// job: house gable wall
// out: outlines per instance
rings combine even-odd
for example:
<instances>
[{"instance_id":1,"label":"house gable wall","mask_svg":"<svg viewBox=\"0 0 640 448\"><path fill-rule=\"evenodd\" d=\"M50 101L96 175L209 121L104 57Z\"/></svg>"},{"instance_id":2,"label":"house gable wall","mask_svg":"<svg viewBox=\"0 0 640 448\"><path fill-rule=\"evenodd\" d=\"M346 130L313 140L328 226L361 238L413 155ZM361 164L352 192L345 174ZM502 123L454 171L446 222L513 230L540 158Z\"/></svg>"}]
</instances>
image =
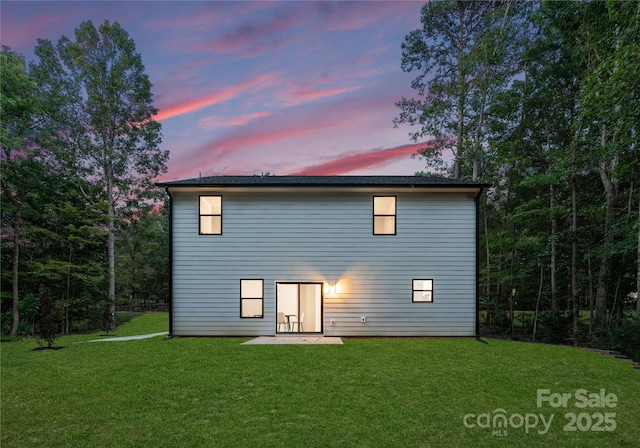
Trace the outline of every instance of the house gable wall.
<instances>
[{"instance_id":1,"label":"house gable wall","mask_svg":"<svg viewBox=\"0 0 640 448\"><path fill-rule=\"evenodd\" d=\"M276 332L275 282L311 282L336 283L337 293L324 292L323 334L331 336L474 336L476 331L476 232L475 195L471 193L436 193L401 189L381 192L350 190L307 191L303 189L271 191L264 189L239 191L213 189L172 190L173 274L172 322L174 335L249 336L272 335ZM207 194L223 195L222 235L199 235L198 197ZM264 279L264 318L240 318L239 279ZM373 235L373 196L392 195L397 197L397 235ZM413 303L412 298L412 279L433 279L433 303Z\"/></svg>"}]
</instances>

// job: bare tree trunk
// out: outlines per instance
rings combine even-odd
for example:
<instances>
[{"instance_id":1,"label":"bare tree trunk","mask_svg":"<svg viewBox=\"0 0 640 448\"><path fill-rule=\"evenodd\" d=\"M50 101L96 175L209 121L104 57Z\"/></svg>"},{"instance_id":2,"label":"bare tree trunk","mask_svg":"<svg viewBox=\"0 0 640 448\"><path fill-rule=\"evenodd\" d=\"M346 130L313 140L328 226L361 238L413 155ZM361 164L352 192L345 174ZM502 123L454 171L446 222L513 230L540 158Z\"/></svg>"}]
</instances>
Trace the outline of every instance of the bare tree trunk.
<instances>
[{"instance_id":1,"label":"bare tree trunk","mask_svg":"<svg viewBox=\"0 0 640 448\"><path fill-rule=\"evenodd\" d=\"M550 200L551 224L551 250L550 271L551 293L551 302L553 314L557 314L559 311L557 296L556 259L556 250L557 228L557 220L554 213L555 201L555 193L553 184L550 184L550 192L549 196Z\"/></svg>"},{"instance_id":2,"label":"bare tree trunk","mask_svg":"<svg viewBox=\"0 0 640 448\"><path fill-rule=\"evenodd\" d=\"M484 224L485 242L486 262L486 277L487 299L490 299L491 291L491 280L490 257L489 232L488 229L488 221L487 217L488 213L486 200L487 199L483 200L484 204L484 214L483 218Z\"/></svg>"},{"instance_id":3,"label":"bare tree trunk","mask_svg":"<svg viewBox=\"0 0 640 448\"><path fill-rule=\"evenodd\" d=\"M603 328L606 314L607 281L608 271L608 260L606 255L603 255L600 262L600 269L598 275L598 280L595 298L595 306L594 329L599 330Z\"/></svg>"},{"instance_id":4,"label":"bare tree trunk","mask_svg":"<svg viewBox=\"0 0 640 448\"><path fill-rule=\"evenodd\" d=\"M511 267L511 287L509 303L510 309L510 323L512 337L514 334L514 302L516 291L513 282L514 272L515 252L516 251L512 250Z\"/></svg>"},{"instance_id":5,"label":"bare tree trunk","mask_svg":"<svg viewBox=\"0 0 640 448\"><path fill-rule=\"evenodd\" d=\"M636 284L637 304L636 313L638 318L640 318L640 202L639 200L638 215L638 246L637 251L638 249L637 256L637 273Z\"/></svg>"},{"instance_id":6,"label":"bare tree trunk","mask_svg":"<svg viewBox=\"0 0 640 448\"><path fill-rule=\"evenodd\" d=\"M501 303L502 283L501 282L497 282L494 293L495 301L496 305ZM502 264L500 263L498 267L498 272L501 272L502 268ZM504 256L501 252L500 257Z\"/></svg>"},{"instance_id":7,"label":"bare tree trunk","mask_svg":"<svg viewBox=\"0 0 640 448\"><path fill-rule=\"evenodd\" d=\"M116 304L115 287L115 219L113 181L113 175L110 163L107 163L106 172L107 202L108 200L108 260L109 282L108 290L109 314L109 318L110 320L107 331L113 330L112 326L115 321L115 308Z\"/></svg>"},{"instance_id":8,"label":"bare tree trunk","mask_svg":"<svg viewBox=\"0 0 640 448\"><path fill-rule=\"evenodd\" d=\"M64 334L70 334L69 309L70 298L71 270L71 266L73 250L71 246L69 249L68 267L67 276L66 294L64 316Z\"/></svg>"},{"instance_id":9,"label":"bare tree trunk","mask_svg":"<svg viewBox=\"0 0 640 448\"><path fill-rule=\"evenodd\" d=\"M537 323L538 316L539 310L539 306L541 298L542 291L544 278L544 265L542 262L541 265L540 278L538 296L537 296L534 320L533 331L532 336L532 340L534 343L536 339Z\"/></svg>"},{"instance_id":10,"label":"bare tree trunk","mask_svg":"<svg viewBox=\"0 0 640 448\"><path fill-rule=\"evenodd\" d=\"M614 317L614 313L616 313L616 317L619 318L621 317L621 313L622 309L619 305L619 300L618 302L619 295L619 291L621 279L621 276L619 272L617 279L613 303L610 314L609 325L610 326L612 321Z\"/></svg>"},{"instance_id":11,"label":"bare tree trunk","mask_svg":"<svg viewBox=\"0 0 640 448\"><path fill-rule=\"evenodd\" d=\"M460 179L460 158L462 155L462 149L464 140L463 136L464 128L464 96L461 94L458 104L459 111L458 112L458 130L456 154L454 156L454 179ZM464 83L464 77L462 73L460 73L460 77Z\"/></svg>"},{"instance_id":12,"label":"bare tree trunk","mask_svg":"<svg viewBox=\"0 0 640 448\"><path fill-rule=\"evenodd\" d=\"M589 335L591 335L593 331L594 327L594 303L593 286L592 269L591 258L589 255L588 260L588 267L589 289L588 295L589 303Z\"/></svg>"},{"instance_id":13,"label":"bare tree trunk","mask_svg":"<svg viewBox=\"0 0 640 448\"><path fill-rule=\"evenodd\" d=\"M609 251L613 243L613 233L611 227L615 212L614 204L615 200L615 187L611 178L608 172L613 172L618 161L615 158L610 164L605 161L601 162L600 176L604 188L606 209L605 214L604 239L603 242L604 250L601 259L600 269L598 277L598 284L596 294L596 304L595 325L596 329L602 329L606 315L607 287L609 268ZM601 145L604 146L606 142L606 126L602 124Z\"/></svg>"},{"instance_id":14,"label":"bare tree trunk","mask_svg":"<svg viewBox=\"0 0 640 448\"><path fill-rule=\"evenodd\" d=\"M635 175L635 171L632 167L630 178L629 196L627 208L627 214L630 218L631 217L633 204L634 184L633 179Z\"/></svg>"},{"instance_id":15,"label":"bare tree trunk","mask_svg":"<svg viewBox=\"0 0 640 448\"><path fill-rule=\"evenodd\" d=\"M472 163L472 180L477 181L479 177L479 156L481 144L481 129L483 125L484 112L486 100L487 92L487 86L485 85L482 92L482 96L476 130L474 141L474 149ZM487 73L487 77L490 75ZM490 72L490 69L487 70Z\"/></svg>"},{"instance_id":16,"label":"bare tree trunk","mask_svg":"<svg viewBox=\"0 0 640 448\"><path fill-rule=\"evenodd\" d=\"M21 217L22 205L17 199L15 202L16 208L14 226L13 250L12 283L12 325L10 335L15 337L17 334L20 320L19 311L19 253L20 239Z\"/></svg>"},{"instance_id":17,"label":"bare tree trunk","mask_svg":"<svg viewBox=\"0 0 640 448\"><path fill-rule=\"evenodd\" d=\"M511 292L509 304L510 306L510 320L511 334L513 337L515 333L514 322L514 307L515 291L515 287Z\"/></svg>"},{"instance_id":18,"label":"bare tree trunk","mask_svg":"<svg viewBox=\"0 0 640 448\"><path fill-rule=\"evenodd\" d=\"M464 140L463 136L464 130L464 108L466 100L466 91L467 81L461 64L459 61L457 69L459 94L458 99L458 115L457 134L456 153L454 156L454 179L460 179L460 159L463 154L463 146ZM459 13L458 17L459 21L458 27L459 31L458 42L458 49L462 53L467 44L464 35L464 29L465 18L462 9L459 8Z\"/></svg>"},{"instance_id":19,"label":"bare tree trunk","mask_svg":"<svg viewBox=\"0 0 640 448\"><path fill-rule=\"evenodd\" d=\"M574 146L572 154L571 196L572 206L572 216L571 233L572 237L571 258L571 291L573 311L573 344L577 346L578 342L579 314L580 310L577 282L578 245L577 232L577 198L575 172L575 148Z\"/></svg>"}]
</instances>

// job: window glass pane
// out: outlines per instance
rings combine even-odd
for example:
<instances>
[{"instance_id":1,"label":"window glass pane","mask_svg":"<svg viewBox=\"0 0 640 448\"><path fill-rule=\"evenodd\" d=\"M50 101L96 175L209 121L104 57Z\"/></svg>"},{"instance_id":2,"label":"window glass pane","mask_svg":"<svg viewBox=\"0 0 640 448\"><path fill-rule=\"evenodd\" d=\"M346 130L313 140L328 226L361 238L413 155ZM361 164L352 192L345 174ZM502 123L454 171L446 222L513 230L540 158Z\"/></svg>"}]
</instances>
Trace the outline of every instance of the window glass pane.
<instances>
[{"instance_id":1,"label":"window glass pane","mask_svg":"<svg viewBox=\"0 0 640 448\"><path fill-rule=\"evenodd\" d=\"M256 298L263 299L263 280L241 280L241 298L246 299L252 299Z\"/></svg>"},{"instance_id":2,"label":"window glass pane","mask_svg":"<svg viewBox=\"0 0 640 448\"><path fill-rule=\"evenodd\" d=\"M396 197L374 197L374 215L396 215Z\"/></svg>"},{"instance_id":3,"label":"window glass pane","mask_svg":"<svg viewBox=\"0 0 640 448\"><path fill-rule=\"evenodd\" d=\"M215 214L220 215L222 212L222 200L221 196L200 196L200 215Z\"/></svg>"},{"instance_id":4,"label":"window glass pane","mask_svg":"<svg viewBox=\"0 0 640 448\"><path fill-rule=\"evenodd\" d=\"M413 290L418 291L431 291L433 288L433 281L431 280L413 280Z\"/></svg>"},{"instance_id":5,"label":"window glass pane","mask_svg":"<svg viewBox=\"0 0 640 448\"><path fill-rule=\"evenodd\" d=\"M222 221L221 216L200 216L200 234L221 234L221 227Z\"/></svg>"},{"instance_id":6,"label":"window glass pane","mask_svg":"<svg viewBox=\"0 0 640 448\"><path fill-rule=\"evenodd\" d=\"M418 280L413 280L413 302L433 302L433 279L420 279Z\"/></svg>"},{"instance_id":7,"label":"window glass pane","mask_svg":"<svg viewBox=\"0 0 640 448\"><path fill-rule=\"evenodd\" d=\"M241 306L242 310L241 317L262 317L262 299L241 299Z\"/></svg>"},{"instance_id":8,"label":"window glass pane","mask_svg":"<svg viewBox=\"0 0 640 448\"><path fill-rule=\"evenodd\" d=\"M432 300L432 292L430 291L414 291L413 294L413 301L416 302L431 302Z\"/></svg>"},{"instance_id":9,"label":"window glass pane","mask_svg":"<svg viewBox=\"0 0 640 448\"><path fill-rule=\"evenodd\" d=\"M374 234L391 234L391 235L395 234L395 216L374 216Z\"/></svg>"}]
</instances>

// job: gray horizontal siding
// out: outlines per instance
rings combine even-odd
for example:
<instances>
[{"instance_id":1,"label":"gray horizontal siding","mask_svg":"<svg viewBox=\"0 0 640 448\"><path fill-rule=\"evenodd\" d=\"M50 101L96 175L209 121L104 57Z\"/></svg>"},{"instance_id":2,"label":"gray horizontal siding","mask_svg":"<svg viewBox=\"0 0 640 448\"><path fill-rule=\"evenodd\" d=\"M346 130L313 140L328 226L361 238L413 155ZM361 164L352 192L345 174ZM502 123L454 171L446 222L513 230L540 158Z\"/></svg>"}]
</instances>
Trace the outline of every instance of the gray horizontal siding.
<instances>
[{"instance_id":1,"label":"gray horizontal siding","mask_svg":"<svg viewBox=\"0 0 640 448\"><path fill-rule=\"evenodd\" d=\"M201 193L174 191L173 197L173 330L175 335L271 335L275 333L275 282L338 282L339 293L335 295L324 294L324 335L363 336L395 335L471 336L475 334L475 207L473 198L465 194L450 194L397 192L397 236L372 235L372 193L325 193L211 192L223 195L223 235L198 235L198 198ZM264 278L264 319L240 319L239 283L241 278ZM412 279L434 279L434 303L412 303ZM366 323L360 323L360 316L366 316Z\"/></svg>"}]
</instances>

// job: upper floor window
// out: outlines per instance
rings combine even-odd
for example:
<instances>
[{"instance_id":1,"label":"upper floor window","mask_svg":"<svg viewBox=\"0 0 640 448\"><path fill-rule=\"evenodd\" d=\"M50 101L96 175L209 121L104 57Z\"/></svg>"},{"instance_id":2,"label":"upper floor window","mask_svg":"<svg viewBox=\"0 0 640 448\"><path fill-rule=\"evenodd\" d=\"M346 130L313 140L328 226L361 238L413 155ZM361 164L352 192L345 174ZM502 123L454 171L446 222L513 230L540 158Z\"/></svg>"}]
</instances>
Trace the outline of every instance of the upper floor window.
<instances>
[{"instance_id":1,"label":"upper floor window","mask_svg":"<svg viewBox=\"0 0 640 448\"><path fill-rule=\"evenodd\" d=\"M199 233L202 235L218 235L222 234L222 196L200 196L199 201Z\"/></svg>"},{"instance_id":2,"label":"upper floor window","mask_svg":"<svg viewBox=\"0 0 640 448\"><path fill-rule=\"evenodd\" d=\"M396 196L374 196L373 201L373 235L396 235Z\"/></svg>"}]
</instances>

